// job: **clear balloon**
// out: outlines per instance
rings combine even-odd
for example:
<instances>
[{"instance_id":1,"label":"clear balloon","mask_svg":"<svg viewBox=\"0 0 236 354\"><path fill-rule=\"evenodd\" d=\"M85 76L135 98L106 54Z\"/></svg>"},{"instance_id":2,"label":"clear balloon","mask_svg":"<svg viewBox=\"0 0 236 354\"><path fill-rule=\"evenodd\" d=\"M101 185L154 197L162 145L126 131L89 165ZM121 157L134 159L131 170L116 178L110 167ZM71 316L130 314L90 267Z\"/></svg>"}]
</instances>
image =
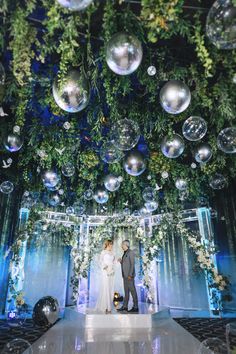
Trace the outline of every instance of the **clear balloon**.
<instances>
[{"instance_id":1,"label":"clear balloon","mask_svg":"<svg viewBox=\"0 0 236 354\"><path fill-rule=\"evenodd\" d=\"M94 0L57 0L59 4L66 8L67 8L72 11L79 11L83 10L89 6L93 1Z\"/></svg>"},{"instance_id":2,"label":"clear balloon","mask_svg":"<svg viewBox=\"0 0 236 354\"><path fill-rule=\"evenodd\" d=\"M54 195L49 195L48 198L48 202L50 206L55 207L59 205L60 203L60 196L57 194L52 194Z\"/></svg>"},{"instance_id":3,"label":"clear balloon","mask_svg":"<svg viewBox=\"0 0 236 354\"><path fill-rule=\"evenodd\" d=\"M111 174L107 175L104 179L104 185L107 190L111 192L113 192L119 189L120 185L120 183L118 179L119 178Z\"/></svg>"},{"instance_id":4,"label":"clear balloon","mask_svg":"<svg viewBox=\"0 0 236 354\"><path fill-rule=\"evenodd\" d=\"M140 210L140 215L141 217L145 217L150 215L150 213L147 209L146 207L142 207Z\"/></svg>"},{"instance_id":5,"label":"clear balloon","mask_svg":"<svg viewBox=\"0 0 236 354\"><path fill-rule=\"evenodd\" d=\"M63 110L70 113L75 113L81 111L86 108L89 102L89 98L90 94L89 84L87 78L77 70L71 70L63 80L59 82L58 78L55 79L53 85L53 95L56 102L59 107Z\"/></svg>"},{"instance_id":6,"label":"clear balloon","mask_svg":"<svg viewBox=\"0 0 236 354\"><path fill-rule=\"evenodd\" d=\"M142 174L145 171L146 167L146 162L144 156L138 151L131 151L126 155L123 166L124 166L125 171L130 175L133 176L138 176Z\"/></svg>"},{"instance_id":7,"label":"clear balloon","mask_svg":"<svg viewBox=\"0 0 236 354\"><path fill-rule=\"evenodd\" d=\"M43 179L43 183L46 188L53 188L57 186L61 182L60 178L56 172L51 170L48 170L44 172L42 179Z\"/></svg>"},{"instance_id":8,"label":"clear balloon","mask_svg":"<svg viewBox=\"0 0 236 354\"><path fill-rule=\"evenodd\" d=\"M33 352L31 344L27 341L23 339L19 338L16 338L6 344L1 352L1 354L23 354L21 353L28 354L33 354Z\"/></svg>"},{"instance_id":9,"label":"clear balloon","mask_svg":"<svg viewBox=\"0 0 236 354\"><path fill-rule=\"evenodd\" d=\"M224 188L226 186L227 182L226 178L221 174L220 173L216 173L215 175L210 178L209 183L210 187L213 189L219 190Z\"/></svg>"},{"instance_id":10,"label":"clear balloon","mask_svg":"<svg viewBox=\"0 0 236 354\"><path fill-rule=\"evenodd\" d=\"M145 203L145 207L147 210L147 211L151 213L155 211L155 209L156 211L158 207L158 203L156 201L152 200L153 201L149 201Z\"/></svg>"},{"instance_id":11,"label":"clear balloon","mask_svg":"<svg viewBox=\"0 0 236 354\"><path fill-rule=\"evenodd\" d=\"M226 344L220 339L218 338L209 338L207 339L206 339L201 343L198 354L226 354L228 353Z\"/></svg>"},{"instance_id":12,"label":"clear balloon","mask_svg":"<svg viewBox=\"0 0 236 354\"><path fill-rule=\"evenodd\" d=\"M116 147L120 150L127 151L132 149L138 143L140 136L140 131L139 127L137 123L131 120L125 118L125 119L116 122L112 129L111 133L112 141Z\"/></svg>"},{"instance_id":13,"label":"clear balloon","mask_svg":"<svg viewBox=\"0 0 236 354\"><path fill-rule=\"evenodd\" d=\"M106 51L106 61L110 69L115 73L119 75L128 75L134 72L138 68L142 61L143 53L141 42L133 35L128 34L123 32L121 32L114 35L107 44Z\"/></svg>"},{"instance_id":14,"label":"clear balloon","mask_svg":"<svg viewBox=\"0 0 236 354\"><path fill-rule=\"evenodd\" d=\"M5 181L1 183L0 186L0 192L2 192L4 194L8 194L12 193L13 189L14 191L14 186L12 182L9 181Z\"/></svg>"},{"instance_id":15,"label":"clear balloon","mask_svg":"<svg viewBox=\"0 0 236 354\"><path fill-rule=\"evenodd\" d=\"M67 177L72 177L75 173L75 169L74 165L70 162L66 163L66 164L62 166L62 174Z\"/></svg>"},{"instance_id":16,"label":"clear balloon","mask_svg":"<svg viewBox=\"0 0 236 354\"><path fill-rule=\"evenodd\" d=\"M202 143L196 147L194 155L195 159L198 163L206 163L211 159L212 155L212 150L210 145L206 143Z\"/></svg>"},{"instance_id":17,"label":"clear balloon","mask_svg":"<svg viewBox=\"0 0 236 354\"><path fill-rule=\"evenodd\" d=\"M75 212L74 208L70 206L71 207L67 207L66 210L66 214L71 215L73 215Z\"/></svg>"},{"instance_id":18,"label":"clear balloon","mask_svg":"<svg viewBox=\"0 0 236 354\"><path fill-rule=\"evenodd\" d=\"M7 150L11 152L16 152L20 150L23 145L23 141L20 135L13 133L11 134L9 134L4 140L4 145Z\"/></svg>"},{"instance_id":19,"label":"clear balloon","mask_svg":"<svg viewBox=\"0 0 236 354\"><path fill-rule=\"evenodd\" d=\"M99 189L95 191L94 196L95 201L99 204L103 204L107 202L109 198L108 192L104 189Z\"/></svg>"},{"instance_id":20,"label":"clear balloon","mask_svg":"<svg viewBox=\"0 0 236 354\"><path fill-rule=\"evenodd\" d=\"M92 200L93 198L93 191L90 189L89 189L85 191L84 194L84 198L87 200Z\"/></svg>"},{"instance_id":21,"label":"clear balloon","mask_svg":"<svg viewBox=\"0 0 236 354\"><path fill-rule=\"evenodd\" d=\"M217 138L217 145L219 149L228 154L236 153L236 127L229 127L224 129L219 133L219 134Z\"/></svg>"},{"instance_id":22,"label":"clear balloon","mask_svg":"<svg viewBox=\"0 0 236 354\"><path fill-rule=\"evenodd\" d=\"M3 66L1 62L0 63L0 85L4 85L5 83L6 76L4 67Z\"/></svg>"},{"instance_id":23,"label":"clear balloon","mask_svg":"<svg viewBox=\"0 0 236 354\"><path fill-rule=\"evenodd\" d=\"M162 106L165 111L171 114L177 114L181 113L187 109L191 101L191 93L187 85L184 83L180 81L175 80L171 80L166 83L162 88L160 92L160 102Z\"/></svg>"},{"instance_id":24,"label":"clear balloon","mask_svg":"<svg viewBox=\"0 0 236 354\"><path fill-rule=\"evenodd\" d=\"M222 49L236 49L236 7L235 3L231 0L216 0L212 6L208 14L206 24L206 32L208 36L211 41L217 48Z\"/></svg>"},{"instance_id":25,"label":"clear balloon","mask_svg":"<svg viewBox=\"0 0 236 354\"><path fill-rule=\"evenodd\" d=\"M181 191L183 191L187 189L188 188L188 184L186 180L181 178L178 178L175 183L176 188L180 190Z\"/></svg>"},{"instance_id":26,"label":"clear balloon","mask_svg":"<svg viewBox=\"0 0 236 354\"><path fill-rule=\"evenodd\" d=\"M36 325L43 326L51 325L55 323L58 320L59 316L59 305L57 299L51 296L48 296L41 298L35 305L33 309L33 320Z\"/></svg>"},{"instance_id":27,"label":"clear balloon","mask_svg":"<svg viewBox=\"0 0 236 354\"><path fill-rule=\"evenodd\" d=\"M206 121L202 118L197 116L190 116L184 123L182 129L183 134L186 139L190 141L197 141L202 139L205 135L207 131L207 125Z\"/></svg>"},{"instance_id":28,"label":"clear balloon","mask_svg":"<svg viewBox=\"0 0 236 354\"><path fill-rule=\"evenodd\" d=\"M180 156L183 153L185 146L183 138L179 135L178 134L174 134L173 136L169 138L167 135L162 141L161 146L161 150L164 155L169 158L176 158Z\"/></svg>"},{"instance_id":29,"label":"clear balloon","mask_svg":"<svg viewBox=\"0 0 236 354\"><path fill-rule=\"evenodd\" d=\"M156 197L156 192L154 188L150 187L146 187L144 190L142 195L144 200L147 202L153 201Z\"/></svg>"},{"instance_id":30,"label":"clear balloon","mask_svg":"<svg viewBox=\"0 0 236 354\"><path fill-rule=\"evenodd\" d=\"M80 216L82 216L84 214L86 207L85 209L85 204L81 201L79 201L75 203L74 204L73 206L75 215Z\"/></svg>"},{"instance_id":31,"label":"clear balloon","mask_svg":"<svg viewBox=\"0 0 236 354\"><path fill-rule=\"evenodd\" d=\"M100 152L100 156L103 161L109 164L112 164L117 162L123 157L123 153L118 149L116 148L112 142L107 142L102 145Z\"/></svg>"}]
</instances>

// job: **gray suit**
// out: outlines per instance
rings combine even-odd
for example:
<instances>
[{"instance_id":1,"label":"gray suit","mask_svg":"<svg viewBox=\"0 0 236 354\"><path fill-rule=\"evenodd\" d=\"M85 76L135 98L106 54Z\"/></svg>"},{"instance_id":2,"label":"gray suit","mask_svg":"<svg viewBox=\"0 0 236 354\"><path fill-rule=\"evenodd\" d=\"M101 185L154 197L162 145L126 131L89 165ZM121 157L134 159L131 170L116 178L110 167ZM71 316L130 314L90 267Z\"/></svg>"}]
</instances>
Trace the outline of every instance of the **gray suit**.
<instances>
[{"instance_id":1,"label":"gray suit","mask_svg":"<svg viewBox=\"0 0 236 354\"><path fill-rule=\"evenodd\" d=\"M128 308L129 297L131 292L131 294L133 299L134 307L138 309L138 299L134 281L135 275L135 255L133 251L129 249L124 253L121 263L123 281L124 283L125 297L123 305L123 307ZM129 281L128 277L132 277L131 281L130 279Z\"/></svg>"}]
</instances>

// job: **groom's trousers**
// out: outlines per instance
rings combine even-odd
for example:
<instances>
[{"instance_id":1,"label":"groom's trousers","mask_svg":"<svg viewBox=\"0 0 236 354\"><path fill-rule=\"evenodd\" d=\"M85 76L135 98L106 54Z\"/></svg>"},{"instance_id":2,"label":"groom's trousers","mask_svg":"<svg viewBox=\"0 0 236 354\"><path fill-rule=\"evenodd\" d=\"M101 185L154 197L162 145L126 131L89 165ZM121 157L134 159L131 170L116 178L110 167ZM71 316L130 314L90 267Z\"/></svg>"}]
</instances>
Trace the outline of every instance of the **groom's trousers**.
<instances>
[{"instance_id":1,"label":"groom's trousers","mask_svg":"<svg viewBox=\"0 0 236 354\"><path fill-rule=\"evenodd\" d=\"M133 304L134 308L138 308L138 299L137 292L135 286L134 278L133 278L130 280L127 279L129 278L123 278L124 285L125 295L123 306L123 307L128 308L128 305L130 294L131 293L133 300Z\"/></svg>"}]
</instances>

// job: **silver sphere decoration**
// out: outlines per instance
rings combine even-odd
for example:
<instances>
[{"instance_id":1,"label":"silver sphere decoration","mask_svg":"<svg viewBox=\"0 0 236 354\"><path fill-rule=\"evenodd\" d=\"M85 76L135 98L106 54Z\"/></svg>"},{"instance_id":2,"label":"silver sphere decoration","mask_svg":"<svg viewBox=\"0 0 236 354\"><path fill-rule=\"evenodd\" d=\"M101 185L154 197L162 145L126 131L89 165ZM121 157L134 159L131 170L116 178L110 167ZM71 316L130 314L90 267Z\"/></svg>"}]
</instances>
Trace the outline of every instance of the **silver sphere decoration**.
<instances>
[{"instance_id":1,"label":"silver sphere decoration","mask_svg":"<svg viewBox=\"0 0 236 354\"><path fill-rule=\"evenodd\" d=\"M142 61L143 53L141 42L133 35L127 33L121 32L116 34L111 38L107 44L106 51L106 61L110 69L115 73L119 75L128 75L134 72L138 68Z\"/></svg>"},{"instance_id":2,"label":"silver sphere decoration","mask_svg":"<svg viewBox=\"0 0 236 354\"><path fill-rule=\"evenodd\" d=\"M152 213L153 212L156 210L157 210L158 206L158 203L154 200L150 201L145 203L145 207L147 211L148 212Z\"/></svg>"},{"instance_id":3,"label":"silver sphere decoration","mask_svg":"<svg viewBox=\"0 0 236 354\"><path fill-rule=\"evenodd\" d=\"M180 81L174 80L170 80L163 86L160 92L160 102L164 110L168 113L173 114L177 114L181 113L187 109L190 103L191 99L191 93L187 85L184 83Z\"/></svg>"},{"instance_id":4,"label":"silver sphere decoration","mask_svg":"<svg viewBox=\"0 0 236 354\"><path fill-rule=\"evenodd\" d=\"M0 63L0 85L4 85L5 83L6 76L4 67L3 66L1 62Z\"/></svg>"},{"instance_id":5,"label":"silver sphere decoration","mask_svg":"<svg viewBox=\"0 0 236 354\"><path fill-rule=\"evenodd\" d=\"M1 354L19 354L24 353L29 354L33 354L33 352L31 344L27 341L21 338L15 338L6 344L1 352Z\"/></svg>"},{"instance_id":6,"label":"silver sphere decoration","mask_svg":"<svg viewBox=\"0 0 236 354\"><path fill-rule=\"evenodd\" d=\"M192 169L196 169L197 167L196 163L192 162L194 163L191 163L191 167Z\"/></svg>"},{"instance_id":7,"label":"silver sphere decoration","mask_svg":"<svg viewBox=\"0 0 236 354\"><path fill-rule=\"evenodd\" d=\"M109 164L112 164L117 162L123 157L123 153L115 147L113 143L111 142L107 142L102 145L100 152L100 156L103 161Z\"/></svg>"},{"instance_id":8,"label":"silver sphere decoration","mask_svg":"<svg viewBox=\"0 0 236 354\"><path fill-rule=\"evenodd\" d=\"M116 122L112 129L111 133L112 141L116 147L120 150L125 151L131 150L138 143L140 136L140 131L139 127L137 123L131 120L125 118L125 119Z\"/></svg>"},{"instance_id":9,"label":"silver sphere decoration","mask_svg":"<svg viewBox=\"0 0 236 354\"><path fill-rule=\"evenodd\" d=\"M111 174L107 175L104 179L104 185L107 190L111 192L113 192L119 189L120 185L120 183L118 179L119 178Z\"/></svg>"},{"instance_id":10,"label":"silver sphere decoration","mask_svg":"<svg viewBox=\"0 0 236 354\"><path fill-rule=\"evenodd\" d=\"M211 159L212 155L212 150L210 145L206 143L200 143L195 150L194 154L195 160L199 163L206 163Z\"/></svg>"},{"instance_id":11,"label":"silver sphere decoration","mask_svg":"<svg viewBox=\"0 0 236 354\"><path fill-rule=\"evenodd\" d=\"M93 198L93 191L90 189L89 189L85 191L84 194L84 198L87 200L92 200Z\"/></svg>"},{"instance_id":12,"label":"silver sphere decoration","mask_svg":"<svg viewBox=\"0 0 236 354\"><path fill-rule=\"evenodd\" d=\"M23 144L23 141L20 135L12 133L13 134L9 134L4 140L4 145L7 150L11 152L16 152L20 150Z\"/></svg>"},{"instance_id":13,"label":"silver sphere decoration","mask_svg":"<svg viewBox=\"0 0 236 354\"><path fill-rule=\"evenodd\" d=\"M62 166L62 174L67 177L72 177L75 173L75 169L74 165L70 162L66 163L66 164Z\"/></svg>"},{"instance_id":14,"label":"silver sphere decoration","mask_svg":"<svg viewBox=\"0 0 236 354\"><path fill-rule=\"evenodd\" d=\"M202 139L205 135L207 131L207 125L206 121L202 118L197 116L191 116L185 121L182 127L183 136L188 140L191 141L197 141Z\"/></svg>"},{"instance_id":15,"label":"silver sphere decoration","mask_svg":"<svg viewBox=\"0 0 236 354\"><path fill-rule=\"evenodd\" d=\"M5 181L1 183L0 186L0 192L2 192L4 194L8 194L12 193L13 189L14 191L14 186L12 182L9 181Z\"/></svg>"},{"instance_id":16,"label":"silver sphere decoration","mask_svg":"<svg viewBox=\"0 0 236 354\"><path fill-rule=\"evenodd\" d=\"M47 170L43 175L43 178L42 176L44 186L49 189L53 189L57 187L61 180L60 179L60 178L56 172L51 170Z\"/></svg>"},{"instance_id":17,"label":"silver sphere decoration","mask_svg":"<svg viewBox=\"0 0 236 354\"><path fill-rule=\"evenodd\" d=\"M186 180L181 178L179 178L175 181L175 185L177 189L181 191L185 191L188 187L188 184Z\"/></svg>"},{"instance_id":18,"label":"silver sphere decoration","mask_svg":"<svg viewBox=\"0 0 236 354\"><path fill-rule=\"evenodd\" d=\"M94 197L95 201L99 204L103 204L107 202L109 198L108 192L104 189L97 189L95 193L94 192Z\"/></svg>"},{"instance_id":19,"label":"silver sphere decoration","mask_svg":"<svg viewBox=\"0 0 236 354\"><path fill-rule=\"evenodd\" d=\"M207 338L209 339L205 339L201 344L199 349L198 354L226 354L228 353L227 346L221 339L217 338Z\"/></svg>"},{"instance_id":20,"label":"silver sphere decoration","mask_svg":"<svg viewBox=\"0 0 236 354\"><path fill-rule=\"evenodd\" d=\"M53 95L56 102L59 107L63 110L70 113L75 113L81 111L86 108L89 102L89 98L90 94L89 84L87 78L77 70L71 70L64 79L60 83L56 77L53 84Z\"/></svg>"},{"instance_id":21,"label":"silver sphere decoration","mask_svg":"<svg viewBox=\"0 0 236 354\"><path fill-rule=\"evenodd\" d=\"M48 204L53 207L54 207L58 206L61 200L60 201L60 197L56 192L55 194L49 195L48 198Z\"/></svg>"},{"instance_id":22,"label":"silver sphere decoration","mask_svg":"<svg viewBox=\"0 0 236 354\"><path fill-rule=\"evenodd\" d=\"M55 323L58 320L59 316L59 305L57 299L51 296L48 296L41 298L35 305L33 309L33 320L36 325L43 326L51 325Z\"/></svg>"},{"instance_id":23,"label":"silver sphere decoration","mask_svg":"<svg viewBox=\"0 0 236 354\"><path fill-rule=\"evenodd\" d=\"M222 189L226 186L227 182L226 178L221 174L219 173L217 173L211 177L209 181L209 184L212 189L218 190Z\"/></svg>"},{"instance_id":24,"label":"silver sphere decoration","mask_svg":"<svg viewBox=\"0 0 236 354\"><path fill-rule=\"evenodd\" d=\"M127 154L125 158L124 163L123 165L125 170L129 175L134 176L138 176L142 174L145 171L146 167L146 162L144 157L140 152L136 150L137 151L132 151Z\"/></svg>"},{"instance_id":25,"label":"silver sphere decoration","mask_svg":"<svg viewBox=\"0 0 236 354\"><path fill-rule=\"evenodd\" d=\"M89 6L93 1L94 0L57 0L59 4L66 8L67 8L72 11L79 11L83 10Z\"/></svg>"},{"instance_id":26,"label":"silver sphere decoration","mask_svg":"<svg viewBox=\"0 0 236 354\"><path fill-rule=\"evenodd\" d=\"M229 154L236 153L236 127L230 127L222 130L219 134L217 138L217 145L219 149L225 153Z\"/></svg>"},{"instance_id":27,"label":"silver sphere decoration","mask_svg":"<svg viewBox=\"0 0 236 354\"><path fill-rule=\"evenodd\" d=\"M78 216L80 216L84 214L86 208L85 207L84 203L82 201L79 201L75 202L73 206L74 210L74 214Z\"/></svg>"},{"instance_id":28,"label":"silver sphere decoration","mask_svg":"<svg viewBox=\"0 0 236 354\"><path fill-rule=\"evenodd\" d=\"M142 195L143 199L147 202L153 201L154 200L156 196L156 192L154 188L150 187L146 187L143 192Z\"/></svg>"},{"instance_id":29,"label":"silver sphere decoration","mask_svg":"<svg viewBox=\"0 0 236 354\"><path fill-rule=\"evenodd\" d=\"M148 67L147 72L149 76L155 76L155 75L157 71L155 66L152 65Z\"/></svg>"},{"instance_id":30,"label":"silver sphere decoration","mask_svg":"<svg viewBox=\"0 0 236 354\"><path fill-rule=\"evenodd\" d=\"M67 207L66 210L66 214L71 215L75 213L75 212L74 208L70 206L71 207Z\"/></svg>"},{"instance_id":31,"label":"silver sphere decoration","mask_svg":"<svg viewBox=\"0 0 236 354\"><path fill-rule=\"evenodd\" d=\"M169 138L167 135L162 141L161 144L161 150L164 155L169 158L176 158L180 156L183 153L185 146L183 138L179 135L178 134L174 134L173 136Z\"/></svg>"},{"instance_id":32,"label":"silver sphere decoration","mask_svg":"<svg viewBox=\"0 0 236 354\"><path fill-rule=\"evenodd\" d=\"M211 42L219 49L236 49L236 7L235 3L231 0L218 0L214 2L214 3L209 12L207 17L206 28L206 32Z\"/></svg>"}]
</instances>

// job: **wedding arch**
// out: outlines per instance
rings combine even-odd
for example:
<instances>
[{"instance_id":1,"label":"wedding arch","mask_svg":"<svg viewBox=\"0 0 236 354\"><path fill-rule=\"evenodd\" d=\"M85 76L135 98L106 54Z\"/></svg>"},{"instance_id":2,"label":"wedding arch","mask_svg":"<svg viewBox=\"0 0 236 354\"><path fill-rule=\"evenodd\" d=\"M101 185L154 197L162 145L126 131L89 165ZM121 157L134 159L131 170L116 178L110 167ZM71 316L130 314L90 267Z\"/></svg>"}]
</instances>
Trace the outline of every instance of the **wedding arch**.
<instances>
[{"instance_id":1,"label":"wedding arch","mask_svg":"<svg viewBox=\"0 0 236 354\"><path fill-rule=\"evenodd\" d=\"M70 252L73 263L73 274L71 278L71 283L73 290L73 300L77 302L79 283L82 278L87 278L91 261L98 249L99 244L116 230L121 227L134 228L137 241L141 243L143 251L141 255L142 261L143 284L146 289L147 302L154 302L154 297L152 285L152 265L169 236L173 235L184 239L195 255L196 263L201 270L205 272L208 284L208 289L211 302L215 304L219 312L222 308L222 293L228 296L230 283L227 277L219 273L214 261L214 257L216 251L214 247L210 247L201 238L200 232L196 232L189 229L185 224L185 220L181 212L162 214L145 218L130 216L119 215L107 216L94 216L83 218L79 218L61 213L49 212L32 209L30 213L29 217L23 228L19 230L13 243L4 256L11 258L9 280L10 296L16 303L22 300L22 291L17 290L17 284L19 280L19 272L15 271L20 267L22 260L21 249L23 245L29 244L35 239L34 234L35 226L40 227L42 236L39 240L36 239L35 245L36 249L40 244L46 235L60 234L60 243L65 246L69 246L71 250ZM93 229L93 233L88 237L82 237L80 226L84 224L89 225L97 225ZM151 231L149 225L144 221L148 219L151 224Z\"/></svg>"}]
</instances>

